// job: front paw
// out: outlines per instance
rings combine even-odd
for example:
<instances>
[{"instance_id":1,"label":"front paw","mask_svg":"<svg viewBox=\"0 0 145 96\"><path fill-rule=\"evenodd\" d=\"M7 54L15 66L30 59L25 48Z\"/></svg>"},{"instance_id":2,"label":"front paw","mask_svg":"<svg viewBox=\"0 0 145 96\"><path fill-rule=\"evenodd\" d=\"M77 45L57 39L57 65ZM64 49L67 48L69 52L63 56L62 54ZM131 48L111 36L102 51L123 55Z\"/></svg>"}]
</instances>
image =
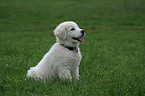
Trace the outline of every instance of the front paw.
<instances>
[{"instance_id":1,"label":"front paw","mask_svg":"<svg viewBox=\"0 0 145 96\"><path fill-rule=\"evenodd\" d=\"M75 80L79 80L79 76L75 76L74 78Z\"/></svg>"}]
</instances>

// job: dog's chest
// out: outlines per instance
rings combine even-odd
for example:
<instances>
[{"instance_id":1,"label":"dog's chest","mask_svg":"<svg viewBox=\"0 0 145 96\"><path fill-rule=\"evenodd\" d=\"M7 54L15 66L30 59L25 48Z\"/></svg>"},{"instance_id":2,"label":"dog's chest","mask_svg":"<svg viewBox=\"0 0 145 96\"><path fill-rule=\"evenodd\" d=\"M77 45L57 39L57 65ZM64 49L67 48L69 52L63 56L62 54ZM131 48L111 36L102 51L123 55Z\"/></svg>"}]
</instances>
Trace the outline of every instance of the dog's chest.
<instances>
[{"instance_id":1,"label":"dog's chest","mask_svg":"<svg viewBox=\"0 0 145 96\"><path fill-rule=\"evenodd\" d=\"M71 64L75 64L79 62L81 59L81 54L79 50L77 51L79 52L74 52L72 51L68 53L67 57L66 57Z\"/></svg>"},{"instance_id":2,"label":"dog's chest","mask_svg":"<svg viewBox=\"0 0 145 96\"><path fill-rule=\"evenodd\" d=\"M59 45L55 47L57 49L53 52L57 53L57 55L54 55L60 59L57 61L62 61L67 62L73 64L71 63L79 62L81 59L81 54L79 49L78 47L77 51L73 50L68 50L68 49L63 47L62 45Z\"/></svg>"}]
</instances>

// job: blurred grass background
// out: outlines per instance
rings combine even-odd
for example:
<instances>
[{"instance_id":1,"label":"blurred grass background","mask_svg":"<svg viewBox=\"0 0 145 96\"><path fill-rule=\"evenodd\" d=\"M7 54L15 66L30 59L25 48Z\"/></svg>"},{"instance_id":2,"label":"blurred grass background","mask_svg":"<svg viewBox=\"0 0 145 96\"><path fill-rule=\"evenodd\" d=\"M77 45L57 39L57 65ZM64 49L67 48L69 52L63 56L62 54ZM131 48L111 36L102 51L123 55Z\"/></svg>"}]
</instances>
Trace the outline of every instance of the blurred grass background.
<instances>
[{"instance_id":1,"label":"blurred grass background","mask_svg":"<svg viewBox=\"0 0 145 96\"><path fill-rule=\"evenodd\" d=\"M56 0L50 1L52 0L0 0L0 69L0 95L5 96L41 96L48 95L57 96L55 95L62 96L68 95L71 96L97 96L95 95L102 96L117 96L144 96L145 92L145 70L144 72L145 66L145 0L78 0L62 0L60 1ZM82 56L83 57L80 66L80 81L71 83L67 82L63 82L58 80L44 84L43 82L39 81L30 80L25 80L27 70L32 66L36 65L55 42L55 36L53 35L53 31L58 24L64 21L68 21L70 20L75 21L80 27L86 30L85 42L80 45Z\"/></svg>"}]
</instances>

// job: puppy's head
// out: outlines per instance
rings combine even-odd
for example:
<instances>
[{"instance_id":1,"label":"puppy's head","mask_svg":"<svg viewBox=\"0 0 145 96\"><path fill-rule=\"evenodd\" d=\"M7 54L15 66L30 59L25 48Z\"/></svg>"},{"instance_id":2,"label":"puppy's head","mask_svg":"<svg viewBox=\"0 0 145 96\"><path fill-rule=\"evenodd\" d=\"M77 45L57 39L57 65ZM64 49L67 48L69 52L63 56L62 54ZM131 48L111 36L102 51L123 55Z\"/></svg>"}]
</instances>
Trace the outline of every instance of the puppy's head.
<instances>
[{"instance_id":1,"label":"puppy's head","mask_svg":"<svg viewBox=\"0 0 145 96\"><path fill-rule=\"evenodd\" d=\"M85 30L84 29L80 29L76 23L71 21L66 21L68 22L64 22L58 25L54 31L54 35L55 34L58 39L59 37L59 40L64 41L68 41L73 43L77 43L84 42L83 36L85 35Z\"/></svg>"}]
</instances>

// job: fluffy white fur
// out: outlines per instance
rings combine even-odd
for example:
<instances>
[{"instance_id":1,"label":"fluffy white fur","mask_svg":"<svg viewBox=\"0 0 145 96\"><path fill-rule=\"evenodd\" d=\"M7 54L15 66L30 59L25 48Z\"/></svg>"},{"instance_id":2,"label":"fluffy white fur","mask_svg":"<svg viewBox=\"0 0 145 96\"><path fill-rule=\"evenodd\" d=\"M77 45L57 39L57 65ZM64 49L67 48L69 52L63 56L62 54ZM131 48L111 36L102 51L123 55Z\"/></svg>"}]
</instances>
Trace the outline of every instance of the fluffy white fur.
<instances>
[{"instance_id":1,"label":"fluffy white fur","mask_svg":"<svg viewBox=\"0 0 145 96\"><path fill-rule=\"evenodd\" d=\"M79 80L79 66L81 59L81 54L79 48L79 43L82 42L83 42L83 38L84 34L82 34L82 30L85 31L82 29L80 29L76 23L71 21L67 21L69 22L64 22L58 25L54 31L54 34L56 37L57 42L52 46L48 53L46 53L44 57L42 59L35 67L31 67L28 71L27 73L27 77L29 77L37 79L41 79L45 81L47 80L51 80L55 78L57 75L61 80L68 79L72 80L72 77L77 80ZM70 50L63 46L73 47L77 47L76 48L75 50ZM72 38L76 38L81 39L80 41ZM61 45L62 43L64 46Z\"/></svg>"}]
</instances>

